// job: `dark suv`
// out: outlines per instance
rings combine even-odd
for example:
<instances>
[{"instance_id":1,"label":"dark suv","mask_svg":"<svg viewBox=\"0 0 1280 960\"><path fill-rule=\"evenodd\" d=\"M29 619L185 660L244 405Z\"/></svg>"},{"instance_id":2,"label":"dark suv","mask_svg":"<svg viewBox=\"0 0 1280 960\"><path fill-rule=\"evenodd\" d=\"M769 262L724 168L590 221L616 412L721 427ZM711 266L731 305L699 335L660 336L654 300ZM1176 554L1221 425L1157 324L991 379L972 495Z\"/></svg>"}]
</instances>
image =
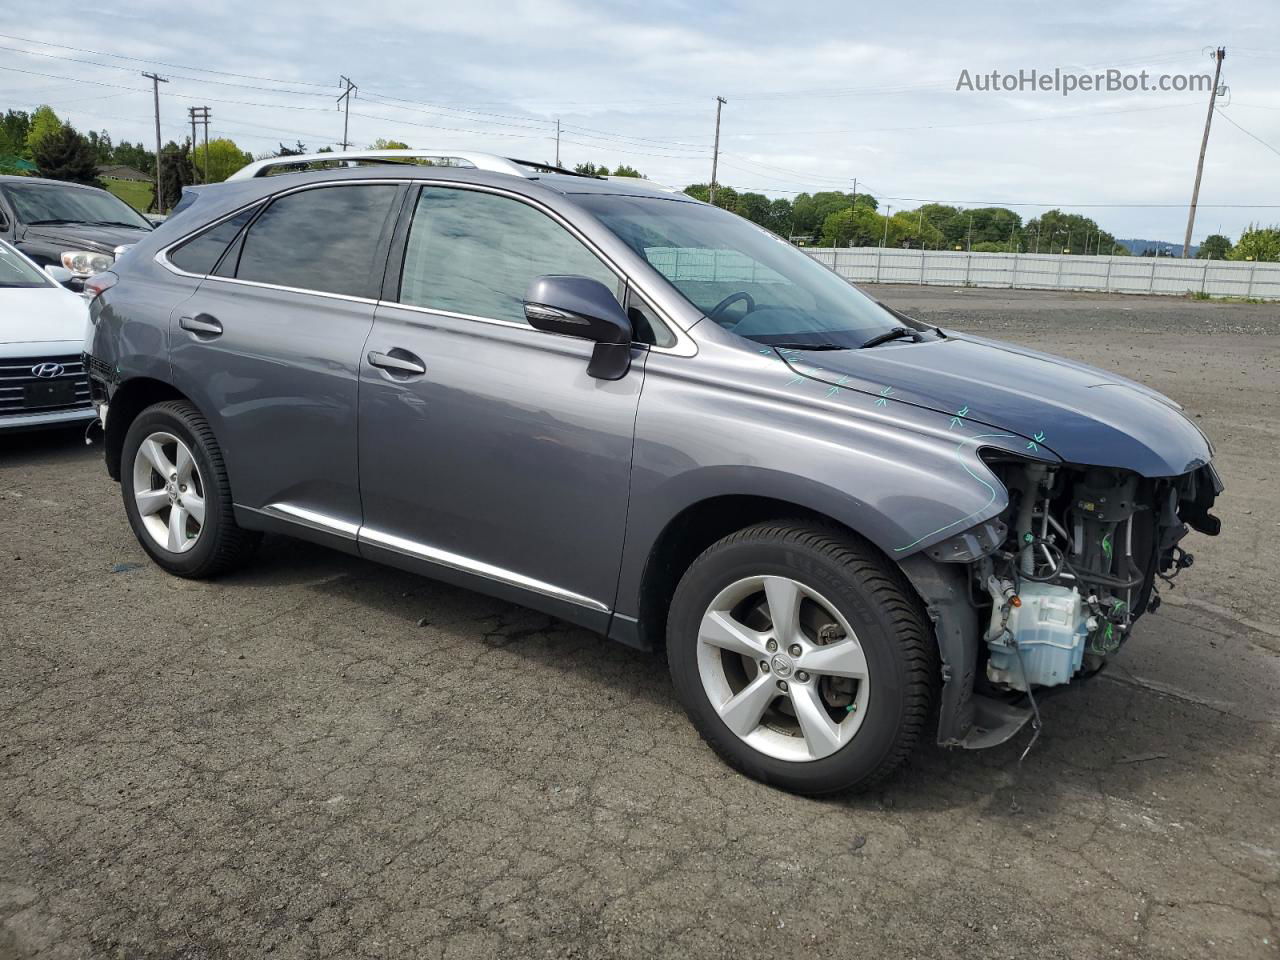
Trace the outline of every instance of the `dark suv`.
<instances>
[{"instance_id":1,"label":"dark suv","mask_svg":"<svg viewBox=\"0 0 1280 960\"><path fill-rule=\"evenodd\" d=\"M122 251L153 231L153 225L122 200L100 188L67 182L18 176L0 176L0 239L6 239L40 266L60 266L72 273L70 287L79 291L87 277L110 268Z\"/></svg>"},{"instance_id":2,"label":"dark suv","mask_svg":"<svg viewBox=\"0 0 1280 960\"><path fill-rule=\"evenodd\" d=\"M1178 546L1189 527L1216 534L1210 508L1221 489L1207 439L1167 398L1099 369L917 322L874 301L778 237L720 209L648 186L552 172L490 157L484 168L379 166L248 179L197 190L170 221L89 285L94 326L89 364L105 427L106 463L140 543L160 566L183 577L211 577L245 561L262 530L288 534L526 604L643 649L664 648L677 691L700 733L728 762L755 778L806 793L870 784L896 767L933 721L944 746L983 747L1006 741L1034 715L1036 693L1093 674L1124 646L1135 620L1158 600L1153 580L1191 562Z\"/></svg>"}]
</instances>

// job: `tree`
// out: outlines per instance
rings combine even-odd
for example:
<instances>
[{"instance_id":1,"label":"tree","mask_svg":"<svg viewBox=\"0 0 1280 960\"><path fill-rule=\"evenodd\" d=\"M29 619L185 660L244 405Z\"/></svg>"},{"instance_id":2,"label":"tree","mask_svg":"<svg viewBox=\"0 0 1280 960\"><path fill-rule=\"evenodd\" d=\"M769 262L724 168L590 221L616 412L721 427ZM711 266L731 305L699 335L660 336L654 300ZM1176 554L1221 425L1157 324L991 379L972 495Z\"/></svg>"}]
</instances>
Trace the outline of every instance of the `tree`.
<instances>
[{"instance_id":1,"label":"tree","mask_svg":"<svg viewBox=\"0 0 1280 960\"><path fill-rule=\"evenodd\" d=\"M604 165L596 165L589 161L575 165L574 170L576 173L590 176L609 176L609 168Z\"/></svg>"},{"instance_id":2,"label":"tree","mask_svg":"<svg viewBox=\"0 0 1280 960\"><path fill-rule=\"evenodd\" d=\"M0 120L0 155L19 157L24 157L28 156L27 140L31 124L31 116L24 111L17 111L10 109Z\"/></svg>"},{"instance_id":3,"label":"tree","mask_svg":"<svg viewBox=\"0 0 1280 960\"><path fill-rule=\"evenodd\" d=\"M1196 255L1196 259L1205 259L1226 260L1232 248L1232 244L1229 238L1220 234L1214 234L1206 237L1200 245Z\"/></svg>"},{"instance_id":4,"label":"tree","mask_svg":"<svg viewBox=\"0 0 1280 960\"><path fill-rule=\"evenodd\" d=\"M235 142L228 138L215 138L206 144L200 144L191 152L195 168L199 173L201 182L223 182L232 174L252 161L252 155L239 148Z\"/></svg>"},{"instance_id":5,"label":"tree","mask_svg":"<svg viewBox=\"0 0 1280 960\"><path fill-rule=\"evenodd\" d=\"M110 135L106 130L100 131L89 131L86 136L91 146L94 150L97 162L102 165L114 163L114 146Z\"/></svg>"},{"instance_id":6,"label":"tree","mask_svg":"<svg viewBox=\"0 0 1280 960\"><path fill-rule=\"evenodd\" d=\"M52 108L46 105L41 105L31 116L29 129L27 135L26 145L30 155L34 159L36 150L39 143L48 137L57 134L61 129L63 125Z\"/></svg>"},{"instance_id":7,"label":"tree","mask_svg":"<svg viewBox=\"0 0 1280 960\"><path fill-rule=\"evenodd\" d=\"M859 203L830 213L821 226L820 234L822 246L878 246L883 240L885 218L876 213L874 209L866 204Z\"/></svg>"},{"instance_id":8,"label":"tree","mask_svg":"<svg viewBox=\"0 0 1280 960\"><path fill-rule=\"evenodd\" d=\"M1054 209L1028 221L1024 230L1026 248L1032 252L1100 255L1123 255L1114 236L1100 228L1091 218Z\"/></svg>"},{"instance_id":9,"label":"tree","mask_svg":"<svg viewBox=\"0 0 1280 960\"><path fill-rule=\"evenodd\" d=\"M279 144L279 151L268 155L272 157L298 156L307 154L307 147L298 139L294 148L287 147L282 143Z\"/></svg>"},{"instance_id":10,"label":"tree","mask_svg":"<svg viewBox=\"0 0 1280 960\"><path fill-rule=\"evenodd\" d=\"M33 151L33 159L41 176L48 178L98 186L96 153L89 141L69 124L63 124L57 131L39 138Z\"/></svg>"},{"instance_id":11,"label":"tree","mask_svg":"<svg viewBox=\"0 0 1280 960\"><path fill-rule=\"evenodd\" d=\"M612 176L623 177L628 177L645 179L644 174L629 165L624 164L620 164L613 171Z\"/></svg>"},{"instance_id":12,"label":"tree","mask_svg":"<svg viewBox=\"0 0 1280 960\"><path fill-rule=\"evenodd\" d=\"M171 141L165 145L162 151L162 162L161 183L156 193L157 212L171 210L179 201L183 188L195 182L194 168L191 160L190 143L185 140L181 145Z\"/></svg>"},{"instance_id":13,"label":"tree","mask_svg":"<svg viewBox=\"0 0 1280 960\"><path fill-rule=\"evenodd\" d=\"M1239 240L1227 257L1232 260L1251 260L1265 262L1280 261L1280 226L1261 227L1251 223L1242 233Z\"/></svg>"},{"instance_id":14,"label":"tree","mask_svg":"<svg viewBox=\"0 0 1280 960\"><path fill-rule=\"evenodd\" d=\"M112 158L113 163L123 165L150 175L154 173L154 153L144 147L141 143L133 144L127 141L123 141L114 147Z\"/></svg>"},{"instance_id":15,"label":"tree","mask_svg":"<svg viewBox=\"0 0 1280 960\"><path fill-rule=\"evenodd\" d=\"M408 144L400 141L382 138L379 138L370 145L370 150L403 150L410 149Z\"/></svg>"},{"instance_id":16,"label":"tree","mask_svg":"<svg viewBox=\"0 0 1280 960\"><path fill-rule=\"evenodd\" d=\"M832 191L826 191L813 194L803 193L797 195L793 203L794 232L798 235L810 236L819 234L823 231L826 221L832 214L858 206L866 206L874 211L878 205L876 200L871 195L863 193L854 194Z\"/></svg>"}]
</instances>

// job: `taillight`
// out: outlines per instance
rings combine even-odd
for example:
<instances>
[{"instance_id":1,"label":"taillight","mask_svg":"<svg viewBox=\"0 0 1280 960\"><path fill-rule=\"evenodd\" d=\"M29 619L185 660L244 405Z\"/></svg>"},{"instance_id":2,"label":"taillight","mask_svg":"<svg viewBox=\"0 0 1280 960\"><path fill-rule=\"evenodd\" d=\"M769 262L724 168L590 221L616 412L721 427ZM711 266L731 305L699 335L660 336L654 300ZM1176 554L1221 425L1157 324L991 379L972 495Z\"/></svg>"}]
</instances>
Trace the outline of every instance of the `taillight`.
<instances>
[{"instance_id":1,"label":"taillight","mask_svg":"<svg viewBox=\"0 0 1280 960\"><path fill-rule=\"evenodd\" d=\"M116 274L109 272L103 272L89 277L84 281L83 288L85 299L91 302L116 284L119 278Z\"/></svg>"}]
</instances>

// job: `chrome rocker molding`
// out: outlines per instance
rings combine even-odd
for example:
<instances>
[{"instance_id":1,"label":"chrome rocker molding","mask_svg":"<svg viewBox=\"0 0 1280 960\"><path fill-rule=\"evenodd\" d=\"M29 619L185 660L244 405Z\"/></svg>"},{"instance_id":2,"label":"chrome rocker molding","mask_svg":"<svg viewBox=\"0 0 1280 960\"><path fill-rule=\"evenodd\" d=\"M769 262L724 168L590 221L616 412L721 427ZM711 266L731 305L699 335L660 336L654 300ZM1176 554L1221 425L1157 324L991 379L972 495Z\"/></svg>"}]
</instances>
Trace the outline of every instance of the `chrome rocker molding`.
<instances>
[{"instance_id":1,"label":"chrome rocker molding","mask_svg":"<svg viewBox=\"0 0 1280 960\"><path fill-rule=\"evenodd\" d=\"M398 554L446 567L608 614L611 610L606 604L557 586L493 565L365 526L359 526L290 503L272 503L252 512L288 521L363 544L389 550Z\"/></svg>"}]
</instances>

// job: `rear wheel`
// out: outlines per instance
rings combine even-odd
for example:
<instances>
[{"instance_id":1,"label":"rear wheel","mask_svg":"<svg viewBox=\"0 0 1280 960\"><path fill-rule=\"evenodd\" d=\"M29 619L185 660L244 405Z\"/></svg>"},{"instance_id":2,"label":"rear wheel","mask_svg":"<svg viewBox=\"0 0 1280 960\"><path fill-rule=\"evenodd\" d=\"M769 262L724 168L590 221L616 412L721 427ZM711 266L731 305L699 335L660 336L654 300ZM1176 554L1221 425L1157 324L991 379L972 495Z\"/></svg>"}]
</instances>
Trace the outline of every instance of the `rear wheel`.
<instances>
[{"instance_id":1,"label":"rear wheel","mask_svg":"<svg viewBox=\"0 0 1280 960\"><path fill-rule=\"evenodd\" d=\"M732 766L759 780L801 793L818 794L872 785L890 774L906 757L924 732L936 685L938 655L917 599L898 571L868 546L842 530L803 523L763 524L730 535L706 550L691 566L677 587L668 624L668 660L675 685L690 717L705 740Z\"/></svg>"},{"instance_id":2,"label":"rear wheel","mask_svg":"<svg viewBox=\"0 0 1280 960\"><path fill-rule=\"evenodd\" d=\"M167 401L144 409L130 426L123 443L121 488L127 515L138 541L157 564L174 574L190 578L209 578L239 566L248 558L259 540L259 534L239 528L235 522L229 486L221 452L204 417L186 401Z\"/></svg>"}]
</instances>

